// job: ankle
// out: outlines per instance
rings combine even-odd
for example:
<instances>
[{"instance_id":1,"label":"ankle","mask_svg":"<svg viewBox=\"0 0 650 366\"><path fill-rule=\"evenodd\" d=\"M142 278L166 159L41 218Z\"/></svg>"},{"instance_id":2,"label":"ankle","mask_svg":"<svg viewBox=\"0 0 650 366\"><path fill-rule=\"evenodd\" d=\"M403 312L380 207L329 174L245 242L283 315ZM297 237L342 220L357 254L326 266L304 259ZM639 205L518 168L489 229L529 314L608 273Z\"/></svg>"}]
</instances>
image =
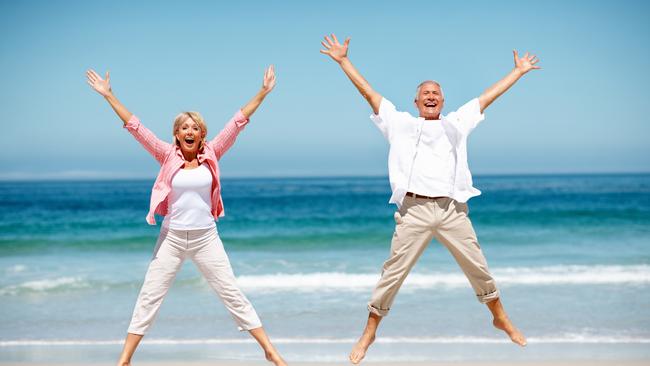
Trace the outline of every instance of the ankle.
<instances>
[{"instance_id":1,"label":"ankle","mask_svg":"<svg viewBox=\"0 0 650 366\"><path fill-rule=\"evenodd\" d=\"M275 359L279 357L279 353L274 349L272 348L264 351L267 358L271 359Z\"/></svg>"},{"instance_id":2,"label":"ankle","mask_svg":"<svg viewBox=\"0 0 650 366\"><path fill-rule=\"evenodd\" d=\"M497 328L505 331L508 332L516 330L516 329L512 323L507 316L506 316L498 318L494 318L493 323L493 325Z\"/></svg>"},{"instance_id":3,"label":"ankle","mask_svg":"<svg viewBox=\"0 0 650 366\"><path fill-rule=\"evenodd\" d=\"M371 331L364 331L364 332L360 338L362 339L360 340L372 341L375 339L376 335L376 333Z\"/></svg>"}]
</instances>

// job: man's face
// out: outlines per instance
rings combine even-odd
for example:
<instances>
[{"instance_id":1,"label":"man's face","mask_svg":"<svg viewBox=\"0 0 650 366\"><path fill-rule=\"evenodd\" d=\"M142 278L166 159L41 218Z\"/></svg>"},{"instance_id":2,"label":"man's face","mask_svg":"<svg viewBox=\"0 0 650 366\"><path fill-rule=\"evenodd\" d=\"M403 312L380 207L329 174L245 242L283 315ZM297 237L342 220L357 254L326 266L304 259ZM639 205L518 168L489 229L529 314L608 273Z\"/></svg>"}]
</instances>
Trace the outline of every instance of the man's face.
<instances>
[{"instance_id":1,"label":"man's face","mask_svg":"<svg viewBox=\"0 0 650 366\"><path fill-rule=\"evenodd\" d=\"M419 112L419 116L429 120L439 119L444 103L444 99L441 88L437 83L429 82L422 85L420 88L415 101L415 105Z\"/></svg>"}]
</instances>

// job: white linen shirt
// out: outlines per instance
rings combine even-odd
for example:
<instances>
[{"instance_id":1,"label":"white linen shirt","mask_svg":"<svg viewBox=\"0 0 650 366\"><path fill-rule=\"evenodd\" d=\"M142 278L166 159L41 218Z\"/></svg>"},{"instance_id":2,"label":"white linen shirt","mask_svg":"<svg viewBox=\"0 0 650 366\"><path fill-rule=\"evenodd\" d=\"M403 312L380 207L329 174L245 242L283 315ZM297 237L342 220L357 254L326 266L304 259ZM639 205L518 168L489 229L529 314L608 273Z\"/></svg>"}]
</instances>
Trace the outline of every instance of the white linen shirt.
<instances>
[{"instance_id":1,"label":"white linen shirt","mask_svg":"<svg viewBox=\"0 0 650 366\"><path fill-rule=\"evenodd\" d=\"M378 115L371 114L370 118L388 141L390 145L388 161L389 179L392 191L392 195L389 202L400 206L407 192L413 171L413 166L425 119L421 117L415 117L409 113L397 111L395 106L386 98L382 98ZM472 178L467 161L467 138L474 128L484 119L484 115L480 111L480 104L478 98L474 98L454 112L441 116L440 121L452 146L455 157L455 171L453 175L453 190L449 196L459 202L465 202L472 197L480 195L481 192L473 187Z\"/></svg>"},{"instance_id":2,"label":"white linen shirt","mask_svg":"<svg viewBox=\"0 0 650 366\"><path fill-rule=\"evenodd\" d=\"M409 184L406 188L411 192L425 196L436 197L448 197L453 193L453 189L455 178L456 159L455 158L454 147L450 142L440 120L426 120L422 125L420 136L418 141Z\"/></svg>"}]
</instances>

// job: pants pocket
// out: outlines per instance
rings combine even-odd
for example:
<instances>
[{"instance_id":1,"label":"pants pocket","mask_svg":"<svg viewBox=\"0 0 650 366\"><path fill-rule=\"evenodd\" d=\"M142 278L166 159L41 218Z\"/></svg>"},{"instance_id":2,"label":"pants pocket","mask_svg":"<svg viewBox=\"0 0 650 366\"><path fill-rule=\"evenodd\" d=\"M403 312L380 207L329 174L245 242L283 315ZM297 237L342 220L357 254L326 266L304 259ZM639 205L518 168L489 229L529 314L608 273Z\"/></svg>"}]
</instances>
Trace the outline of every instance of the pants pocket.
<instances>
[{"instance_id":1,"label":"pants pocket","mask_svg":"<svg viewBox=\"0 0 650 366\"><path fill-rule=\"evenodd\" d=\"M403 219L401 214L400 214L399 210L394 212L394 218L396 225L402 224L403 223Z\"/></svg>"},{"instance_id":2,"label":"pants pocket","mask_svg":"<svg viewBox=\"0 0 650 366\"><path fill-rule=\"evenodd\" d=\"M462 212L466 214L467 215L469 214L469 210L468 205L467 203L457 202L459 201L454 201L455 205L455 210L458 212Z\"/></svg>"}]
</instances>

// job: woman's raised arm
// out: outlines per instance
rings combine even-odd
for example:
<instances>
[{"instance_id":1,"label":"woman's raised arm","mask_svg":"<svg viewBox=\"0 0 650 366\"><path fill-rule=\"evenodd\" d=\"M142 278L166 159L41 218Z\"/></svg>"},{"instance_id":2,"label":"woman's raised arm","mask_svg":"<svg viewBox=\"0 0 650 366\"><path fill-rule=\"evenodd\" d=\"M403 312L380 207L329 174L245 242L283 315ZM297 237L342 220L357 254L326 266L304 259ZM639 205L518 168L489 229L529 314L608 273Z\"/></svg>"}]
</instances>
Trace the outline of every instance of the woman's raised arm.
<instances>
[{"instance_id":1,"label":"woman's raised arm","mask_svg":"<svg viewBox=\"0 0 650 366\"><path fill-rule=\"evenodd\" d=\"M260 105L264 99L271 91L274 88L276 81L273 64L265 70L263 81L263 85L256 95L243 107L231 119L215 138L209 142L209 143L215 151L217 158L220 159L223 155L234 143L237 136L248 122L248 120Z\"/></svg>"},{"instance_id":2,"label":"woman's raised arm","mask_svg":"<svg viewBox=\"0 0 650 366\"><path fill-rule=\"evenodd\" d=\"M267 69L264 74L263 83L262 87L254 97L242 108L242 112L246 118L250 118L252 114L253 114L260 105L266 96L271 92L274 87L276 82L274 70L274 66L270 65Z\"/></svg>"},{"instance_id":3,"label":"woman's raised arm","mask_svg":"<svg viewBox=\"0 0 650 366\"><path fill-rule=\"evenodd\" d=\"M86 73L88 84L96 91L105 98L112 108L123 122L124 126L128 122L132 115L120 101L116 98L112 92L110 84L110 76L107 70L104 80L98 73L91 69L89 69Z\"/></svg>"},{"instance_id":4,"label":"woman's raised arm","mask_svg":"<svg viewBox=\"0 0 650 366\"><path fill-rule=\"evenodd\" d=\"M86 72L88 84L96 91L105 98L115 112L123 122L123 127L127 129L146 150L162 165L166 156L172 146L171 144L161 140L152 132L141 124L138 118L131 113L114 95L111 89L109 72L106 72L105 80L93 70L91 69Z\"/></svg>"}]
</instances>

